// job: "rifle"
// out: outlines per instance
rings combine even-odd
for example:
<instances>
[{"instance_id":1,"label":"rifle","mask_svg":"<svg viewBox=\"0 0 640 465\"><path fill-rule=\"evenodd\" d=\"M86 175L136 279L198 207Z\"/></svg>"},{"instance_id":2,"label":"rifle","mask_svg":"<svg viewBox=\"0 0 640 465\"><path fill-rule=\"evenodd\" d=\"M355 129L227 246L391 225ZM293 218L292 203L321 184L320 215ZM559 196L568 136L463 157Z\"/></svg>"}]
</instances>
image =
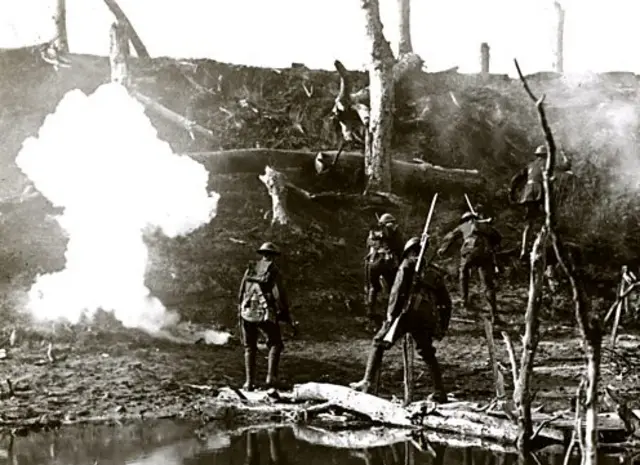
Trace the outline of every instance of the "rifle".
<instances>
[{"instance_id":1,"label":"rifle","mask_svg":"<svg viewBox=\"0 0 640 465\"><path fill-rule=\"evenodd\" d=\"M436 193L432 200L430 208L421 237L420 246L420 250L416 264L412 281L410 286L407 300L400 314L394 320L391 327L385 336L384 341L388 343L392 343L401 317L409 311L413 307L414 301L414 290L420 281L422 272L424 259L428 243L428 231L432 218L438 194Z\"/></svg>"}]
</instances>

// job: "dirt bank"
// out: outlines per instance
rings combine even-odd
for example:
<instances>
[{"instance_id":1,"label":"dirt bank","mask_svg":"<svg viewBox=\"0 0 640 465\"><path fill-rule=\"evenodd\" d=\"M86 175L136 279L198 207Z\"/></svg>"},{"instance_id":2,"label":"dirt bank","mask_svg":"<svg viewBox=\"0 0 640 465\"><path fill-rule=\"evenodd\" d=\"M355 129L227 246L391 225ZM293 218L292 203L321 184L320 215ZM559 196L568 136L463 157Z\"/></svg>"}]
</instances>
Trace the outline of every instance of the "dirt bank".
<instances>
[{"instance_id":1,"label":"dirt bank","mask_svg":"<svg viewBox=\"0 0 640 465\"><path fill-rule=\"evenodd\" d=\"M150 261L147 272L147 286L170 308L178 311L184 323L235 331L235 293L248 259L253 259L255 247L265 240L275 240L284 251L282 266L296 317L303 327L299 339L288 341L282 370L285 381L293 383L319 379L344 384L362 376L370 335L362 329L362 262L367 229L376 216L387 209L366 205L330 206L321 211L300 209L295 213L303 223L305 234L297 235L273 231L265 214L272 208L265 190L255 175L211 175L210 187L221 194L218 215L211 223L185 238L149 237ZM2 273L0 277L0 345L5 345L11 331L17 328L18 342L0 362L3 395L0 422L11 424L28 419L60 420L128 413L149 416L197 415L198 401L222 385L242 383L242 351L235 338L229 346L183 345L124 329L106 317L87 326L36 332L20 312L21 299L37 274L64 267L65 237L50 216L54 212L43 198L17 205L4 205L0 220ZM223 102L208 104L208 108L233 107L231 120L222 118L223 110L209 114L222 141L214 148L260 144L285 148L324 148L332 136L320 130L319 110L328 104L338 82L332 74L297 69L280 71L227 67L209 62L201 70L225 70ZM14 103L3 110L0 126L5 139L0 160L6 168L4 194L19 190L22 182L13 161L24 138L35 133L47 113L53 110L64 92L75 87L90 91L106 79L106 60L79 56L76 68L57 74L49 67L15 58L1 84L3 101ZM485 399L491 396L491 373L487 366L483 334L477 326L455 321L449 337L438 346L447 384L460 398ZM574 330L555 329L544 334L539 363L548 367L535 378L539 388L538 399L553 407L566 406L575 386L581 354ZM178 112L186 111L194 90L176 76L176 67L186 66L170 60L156 60L146 65L138 63L139 88ZM295 131L278 119L263 117L253 120L241 116L245 94L262 90L254 99L271 112L292 101L284 115L292 114L305 79L311 79L320 101L308 102L303 142L291 136ZM499 299L502 313L518 327L524 307L524 277L515 266L508 267ZM458 219L465 201L456 199L438 204L432 230L434 242ZM428 206L419 203L391 209L408 235L419 233ZM388 358L382 393L400 395L401 369L399 349L394 349ZM507 249L516 246L519 234L514 210L497 210L495 215ZM175 150L213 148L191 143L182 130L155 119L161 137L171 142ZM572 325L567 301L561 297L546 301L546 315L550 321ZM633 396L638 384L633 372L617 380L617 365L604 369L606 380ZM496 91L467 87L469 94L485 95L472 108L487 108ZM479 145L467 138L469 153L502 153L485 141ZM519 157L498 165L486 160L473 167L492 166L505 176L505 169L522 161ZM454 257L440 263L450 271L449 285L456 296ZM459 81L452 78L433 102L450 101L449 88ZM428 393L428 375L419 376L419 395ZM59 360L49 364L45 357L50 341ZM460 119L452 118L458 132L467 131ZM196 390L188 384L210 386L211 391ZM612 253L608 265L617 272L617 266ZM448 141L458 140L455 132L450 132ZM471 318L456 311L455 318ZM453 149L439 154L463 153ZM593 301L604 309L607 302ZM624 365L624 358L617 358L615 363ZM621 241L635 239L630 233ZM416 155L412 147L404 153Z\"/></svg>"}]
</instances>

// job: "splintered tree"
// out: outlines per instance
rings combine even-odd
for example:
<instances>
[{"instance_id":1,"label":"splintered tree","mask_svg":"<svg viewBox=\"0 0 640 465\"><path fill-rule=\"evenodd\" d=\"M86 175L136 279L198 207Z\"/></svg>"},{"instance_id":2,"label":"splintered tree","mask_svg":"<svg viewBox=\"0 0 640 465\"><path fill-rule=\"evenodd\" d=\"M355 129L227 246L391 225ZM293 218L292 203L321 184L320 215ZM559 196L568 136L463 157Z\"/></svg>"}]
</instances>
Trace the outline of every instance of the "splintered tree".
<instances>
[{"instance_id":1,"label":"splintered tree","mask_svg":"<svg viewBox=\"0 0 640 465\"><path fill-rule=\"evenodd\" d=\"M539 312L542 294L542 281L547 247L552 247L558 263L568 279L572 293L575 315L582 338L587 366L587 383L585 400L586 420L585 448L582 459L582 465L593 465L597 463L597 392L600 373L601 343L602 339L601 324L598 314L592 309L581 282L577 279L573 263L556 230L556 218L553 187L553 174L556 163L556 147L543 105L545 96L538 98L533 94L516 60L514 60L519 76L528 95L535 104L547 144L547 156L543 179L544 203L545 220L537 237L531 255L531 274L528 304L525 319L526 324L520 373L514 394L514 399L518 413L518 422L520 429L518 444L520 451L525 453L530 450L532 438L531 403L530 384L534 359L539 337Z\"/></svg>"},{"instance_id":2,"label":"splintered tree","mask_svg":"<svg viewBox=\"0 0 640 465\"><path fill-rule=\"evenodd\" d=\"M370 112L368 124L365 131L365 172L368 180L365 192L391 192L391 156L390 151L392 135L394 103L393 69L395 61L390 45L383 33L383 27L380 17L379 0L361 0L361 5L365 15L366 23L366 35L371 56L371 63L369 67L369 76Z\"/></svg>"},{"instance_id":3,"label":"splintered tree","mask_svg":"<svg viewBox=\"0 0 640 465\"><path fill-rule=\"evenodd\" d=\"M565 11L560 2L556 1L555 0L554 5L556 13L556 38L555 61L555 71L559 73L564 73L564 33Z\"/></svg>"},{"instance_id":4,"label":"splintered tree","mask_svg":"<svg viewBox=\"0 0 640 465\"><path fill-rule=\"evenodd\" d=\"M62 53L68 53L69 50L66 21L66 0L57 0L56 5L56 9L54 15L54 20L56 27L56 37L53 42L53 44L57 52Z\"/></svg>"}]
</instances>

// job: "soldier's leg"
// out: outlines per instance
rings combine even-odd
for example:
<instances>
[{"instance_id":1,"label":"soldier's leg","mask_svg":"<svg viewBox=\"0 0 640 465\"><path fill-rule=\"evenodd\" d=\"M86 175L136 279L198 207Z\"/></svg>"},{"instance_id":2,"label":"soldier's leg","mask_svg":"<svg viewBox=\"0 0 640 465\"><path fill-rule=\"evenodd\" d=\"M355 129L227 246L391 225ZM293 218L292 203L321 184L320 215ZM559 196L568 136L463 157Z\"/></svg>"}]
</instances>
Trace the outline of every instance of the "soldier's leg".
<instances>
[{"instance_id":1,"label":"soldier's leg","mask_svg":"<svg viewBox=\"0 0 640 465\"><path fill-rule=\"evenodd\" d=\"M469 293L469 281L472 264L469 255L463 253L459 266L459 285L460 293L462 301L464 308L468 309L470 308Z\"/></svg>"},{"instance_id":2,"label":"soldier's leg","mask_svg":"<svg viewBox=\"0 0 640 465\"><path fill-rule=\"evenodd\" d=\"M373 339L372 347L371 347L363 379L358 382L349 384L352 389L367 393L376 380L376 377L381 367L384 351L392 345L384 341L384 339L391 326L391 322L385 321L383 325ZM400 328L396 332L396 334L401 334ZM396 340L399 338L393 338Z\"/></svg>"},{"instance_id":3,"label":"soldier's leg","mask_svg":"<svg viewBox=\"0 0 640 465\"><path fill-rule=\"evenodd\" d=\"M269 440L270 455L269 460L269 465L278 465L281 463L282 457L280 438L278 429L269 429L267 432Z\"/></svg>"},{"instance_id":4,"label":"soldier's leg","mask_svg":"<svg viewBox=\"0 0 640 465\"><path fill-rule=\"evenodd\" d=\"M257 324L242 320L242 330L244 349L245 373L245 382L242 389L249 390L253 390L255 386L256 363L257 351L257 343L259 330Z\"/></svg>"},{"instance_id":5,"label":"soldier's leg","mask_svg":"<svg viewBox=\"0 0 640 465\"><path fill-rule=\"evenodd\" d=\"M529 202L525 204L525 227L523 231L521 251L520 255L520 259L524 259L528 253L530 236L530 232L533 227L536 220L541 214L541 205L536 202Z\"/></svg>"},{"instance_id":6,"label":"soldier's leg","mask_svg":"<svg viewBox=\"0 0 640 465\"><path fill-rule=\"evenodd\" d=\"M436 350L433 344L433 340L428 331L421 325L412 325L413 328L411 332L413 338L416 344L417 351L429 369L434 387L434 394L433 399L437 402L447 402L447 394L444 387L441 370L436 357Z\"/></svg>"},{"instance_id":7,"label":"soldier's leg","mask_svg":"<svg viewBox=\"0 0 640 465\"><path fill-rule=\"evenodd\" d=\"M284 348L280 327L278 323L269 321L261 324L261 328L267 337L267 346L269 350L268 361L268 367L266 381L267 387L276 387L278 380L278 373L281 354Z\"/></svg>"},{"instance_id":8,"label":"soldier's leg","mask_svg":"<svg viewBox=\"0 0 640 465\"><path fill-rule=\"evenodd\" d=\"M504 324L504 322L499 318L497 310L496 285L495 274L493 266L493 260L488 259L479 269L480 275L483 285L485 293L485 296L490 306L490 314L492 323L497 324Z\"/></svg>"}]
</instances>

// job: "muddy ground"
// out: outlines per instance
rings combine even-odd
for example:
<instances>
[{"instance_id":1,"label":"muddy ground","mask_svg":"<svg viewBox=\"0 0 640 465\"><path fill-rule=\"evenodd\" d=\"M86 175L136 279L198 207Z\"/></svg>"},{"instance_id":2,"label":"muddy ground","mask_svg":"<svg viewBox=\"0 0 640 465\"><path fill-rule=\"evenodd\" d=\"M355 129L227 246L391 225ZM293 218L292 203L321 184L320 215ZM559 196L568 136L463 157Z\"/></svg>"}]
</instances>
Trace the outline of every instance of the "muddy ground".
<instances>
[{"instance_id":1,"label":"muddy ground","mask_svg":"<svg viewBox=\"0 0 640 465\"><path fill-rule=\"evenodd\" d=\"M268 215L271 205L265 189L254 175L211 175L210 187L222 195L217 216L211 223L186 237L171 240L158 235L147 237L150 254L146 285L171 309L179 311L183 325L175 331L190 334L193 328L213 328L234 333L229 345L220 346L179 343L123 328L109 316L75 326L35 327L21 311L24 294L37 274L63 268L65 237L50 216L54 209L41 197L18 205L3 205L0 220L2 272L0 276L0 347L7 350L7 357L0 360L0 427L37 421L78 420L126 413L148 417L185 415L197 417L200 400L222 386L243 384L243 360L236 327L236 290L248 260L255 258L254 249L265 240L273 240L283 249L282 266L295 317L300 323L300 334L294 340L287 331L281 374L287 384L321 381L344 384L361 378L372 334L364 329L362 303L364 240L375 215L391 210L407 235L419 234L428 206L419 202L406 207L338 203L320 208L291 204L293 217L305 234L295 234L271 228ZM52 110L64 91L77 86L88 92L104 80L104 60L92 60L88 69L60 74L34 65L1 82L3 95L16 105L2 109L0 127L6 136L2 149L4 196L17 193L24 184L13 161L25 136L34 135L46 114ZM578 382L582 359L578 335L565 294L545 299L543 332L534 387L546 409L568 408ZM465 314L456 307L451 331L437 347L446 385L460 399L490 400L493 383L482 326L476 315ZM604 353L603 379L632 399L639 397L637 338L633 333L631 321L623 320L623 335L616 353ZM515 261L506 264L498 300L502 317L511 323L510 330L517 347L526 300L526 274ZM435 242L458 220L465 202L441 193L432 230ZM388 397L402 394L401 348L395 347L386 358L381 394ZM507 250L518 246L518 213L510 208L494 211ZM177 152L188 149L188 136L170 124L159 124L161 137L171 142ZM594 282L589 288L595 306L605 313L616 282L603 282L604 295ZM274 133L260 120L254 128L250 125L238 126L237 140ZM448 282L457 304L454 252L439 264L449 270ZM420 361L417 396L426 396L432 387ZM317 146L317 139L294 144L288 132L277 137L290 147ZM507 384L511 388L507 355L500 343L500 356ZM15 76L22 76L31 89L21 93ZM246 73L242 86L250 91L255 75ZM481 289L474 287L478 309L484 306ZM16 328L17 345L8 346L9 334ZM318 127L315 133L326 145L332 143ZM609 262L610 276L616 276L619 263ZM157 97L164 82L159 77L154 83ZM267 360L260 358L260 377L264 375ZM178 110L180 106L167 97L165 104ZM49 343L57 361L47 360ZM330 93L324 90L322 106L330 100ZM265 93L251 95L269 102ZM317 81L316 93L324 88Z\"/></svg>"}]
</instances>

